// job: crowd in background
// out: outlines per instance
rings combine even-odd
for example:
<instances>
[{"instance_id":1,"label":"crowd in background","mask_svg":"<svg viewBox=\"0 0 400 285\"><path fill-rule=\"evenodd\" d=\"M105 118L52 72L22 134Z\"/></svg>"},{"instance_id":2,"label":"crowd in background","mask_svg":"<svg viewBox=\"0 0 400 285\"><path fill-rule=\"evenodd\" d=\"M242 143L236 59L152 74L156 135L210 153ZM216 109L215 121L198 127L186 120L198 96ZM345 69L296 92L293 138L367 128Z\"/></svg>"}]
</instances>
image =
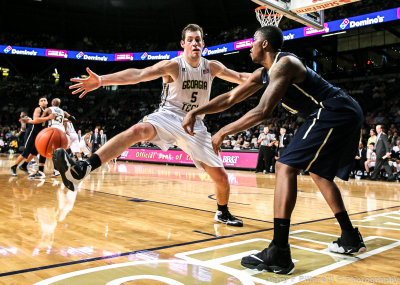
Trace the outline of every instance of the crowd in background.
<instances>
[{"instance_id":1,"label":"crowd in background","mask_svg":"<svg viewBox=\"0 0 400 285\"><path fill-rule=\"evenodd\" d=\"M70 34L68 38L64 38L60 35L51 34L26 34L20 33L16 34L0 32L0 44L14 45L18 46L29 47L47 48L75 50L105 53L132 52L157 51L168 51L181 49L176 40L168 42L161 42L152 40L152 35L148 35L148 39L142 39L138 41L132 38L126 37L123 39L114 38L110 35L101 39L91 37L87 35L78 39L72 39ZM388 1L365 0L352 3L352 9L348 9L346 5L329 9L325 16L325 22L348 17L355 16L354 11L358 15L379 11L392 8L399 6L399 1ZM225 29L219 33L205 35L205 39L207 46L211 46L253 37L254 28L236 26L229 29ZM303 25L284 17L279 25L282 30L287 30L300 27Z\"/></svg>"}]
</instances>

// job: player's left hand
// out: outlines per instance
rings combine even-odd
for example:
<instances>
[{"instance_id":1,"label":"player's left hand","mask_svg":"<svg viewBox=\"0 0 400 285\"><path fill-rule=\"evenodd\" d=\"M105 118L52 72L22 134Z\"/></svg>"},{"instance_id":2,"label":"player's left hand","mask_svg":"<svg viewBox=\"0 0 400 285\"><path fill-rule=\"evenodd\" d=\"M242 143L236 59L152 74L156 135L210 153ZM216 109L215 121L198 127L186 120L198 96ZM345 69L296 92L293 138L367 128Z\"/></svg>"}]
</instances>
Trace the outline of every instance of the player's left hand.
<instances>
[{"instance_id":1,"label":"player's left hand","mask_svg":"<svg viewBox=\"0 0 400 285\"><path fill-rule=\"evenodd\" d=\"M221 146L224 139L225 135L223 135L220 131L218 132L212 136L212 145L214 152L218 155L219 152L221 152Z\"/></svg>"},{"instance_id":2,"label":"player's left hand","mask_svg":"<svg viewBox=\"0 0 400 285\"><path fill-rule=\"evenodd\" d=\"M194 128L194 124L195 126L196 119L192 112L189 112L184 119L182 123L182 127L184 128L185 132L193 136L194 134L195 136Z\"/></svg>"}]
</instances>

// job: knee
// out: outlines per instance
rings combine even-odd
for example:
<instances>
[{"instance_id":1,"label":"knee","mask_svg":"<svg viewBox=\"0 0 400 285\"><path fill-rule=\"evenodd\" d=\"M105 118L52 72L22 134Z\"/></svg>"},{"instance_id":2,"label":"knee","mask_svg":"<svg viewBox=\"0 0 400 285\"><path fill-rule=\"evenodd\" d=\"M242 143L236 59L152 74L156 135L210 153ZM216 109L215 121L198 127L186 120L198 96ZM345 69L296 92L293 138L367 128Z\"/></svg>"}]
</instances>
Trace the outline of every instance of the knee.
<instances>
[{"instance_id":1,"label":"knee","mask_svg":"<svg viewBox=\"0 0 400 285\"><path fill-rule=\"evenodd\" d=\"M225 188L229 187L229 182L227 173L224 171L222 171L218 173L215 178L215 182L221 186L225 187Z\"/></svg>"},{"instance_id":2,"label":"knee","mask_svg":"<svg viewBox=\"0 0 400 285\"><path fill-rule=\"evenodd\" d=\"M282 163L281 164L278 160L275 165L275 169L276 175L297 175L298 169L292 167Z\"/></svg>"},{"instance_id":3,"label":"knee","mask_svg":"<svg viewBox=\"0 0 400 285\"><path fill-rule=\"evenodd\" d=\"M135 138L141 141L143 140L147 140L151 138L151 131L148 126L142 124L138 124L133 126L127 130L129 136L133 138Z\"/></svg>"}]
</instances>

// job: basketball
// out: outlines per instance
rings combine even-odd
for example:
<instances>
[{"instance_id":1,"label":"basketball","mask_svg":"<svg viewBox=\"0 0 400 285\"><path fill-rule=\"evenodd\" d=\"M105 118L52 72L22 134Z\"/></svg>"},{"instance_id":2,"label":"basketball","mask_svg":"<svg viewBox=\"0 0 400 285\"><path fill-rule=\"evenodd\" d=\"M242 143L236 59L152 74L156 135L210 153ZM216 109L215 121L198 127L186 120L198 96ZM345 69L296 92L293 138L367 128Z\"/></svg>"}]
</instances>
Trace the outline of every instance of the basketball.
<instances>
[{"instance_id":1,"label":"basketball","mask_svg":"<svg viewBox=\"0 0 400 285\"><path fill-rule=\"evenodd\" d=\"M36 138L35 142L35 146L40 155L44 156L47 158L52 158L53 151L60 147L66 149L68 145L68 140L66 134L57 128L48 127L40 131Z\"/></svg>"}]
</instances>

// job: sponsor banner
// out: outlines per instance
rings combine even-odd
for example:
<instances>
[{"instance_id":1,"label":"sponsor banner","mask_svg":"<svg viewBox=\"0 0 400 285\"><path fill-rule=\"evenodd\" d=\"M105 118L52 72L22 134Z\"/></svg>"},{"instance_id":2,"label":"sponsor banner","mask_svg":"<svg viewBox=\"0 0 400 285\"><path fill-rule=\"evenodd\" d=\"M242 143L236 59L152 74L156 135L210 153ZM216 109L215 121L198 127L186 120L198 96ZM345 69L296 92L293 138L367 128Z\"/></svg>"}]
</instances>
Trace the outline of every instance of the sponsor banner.
<instances>
[{"instance_id":1,"label":"sponsor banner","mask_svg":"<svg viewBox=\"0 0 400 285\"><path fill-rule=\"evenodd\" d=\"M41 56L43 53L43 49L42 49L27 47L12 46L8 45L9 46L4 45L0 45L0 53L18 55L38 56Z\"/></svg>"},{"instance_id":2,"label":"sponsor banner","mask_svg":"<svg viewBox=\"0 0 400 285\"><path fill-rule=\"evenodd\" d=\"M123 160L134 161L156 162L161 163L181 164L188 165L194 165L194 164L190 156L183 151L177 150L169 150L165 152L161 150L149 149L129 149L122 153L119 159ZM258 154L257 152L252 153L248 152L222 152L221 156L224 166L236 168L255 168L256 166Z\"/></svg>"},{"instance_id":3,"label":"sponsor banner","mask_svg":"<svg viewBox=\"0 0 400 285\"><path fill-rule=\"evenodd\" d=\"M305 27L304 30L304 36L308 36L320 34L327 33L329 33L330 29L329 30L329 25L328 23L324 23L324 28L320 30L315 29L311 27Z\"/></svg>"},{"instance_id":4,"label":"sponsor banner","mask_svg":"<svg viewBox=\"0 0 400 285\"><path fill-rule=\"evenodd\" d=\"M203 57L204 56L208 56L212 55L221 54L233 51L234 49L234 43L231 42L226 44L209 47L204 48L202 52Z\"/></svg>"},{"instance_id":5,"label":"sponsor banner","mask_svg":"<svg viewBox=\"0 0 400 285\"><path fill-rule=\"evenodd\" d=\"M65 50L46 49L46 57L50 57L63 58L68 58L68 52Z\"/></svg>"},{"instance_id":6,"label":"sponsor banner","mask_svg":"<svg viewBox=\"0 0 400 285\"><path fill-rule=\"evenodd\" d=\"M253 43L253 38L249 38L251 39L247 39L239 41L234 42L234 49L237 50L243 49L246 48L251 48Z\"/></svg>"},{"instance_id":7,"label":"sponsor banner","mask_svg":"<svg viewBox=\"0 0 400 285\"><path fill-rule=\"evenodd\" d=\"M115 54L115 58L114 56L115 61L133 61L134 59L133 53L119 53Z\"/></svg>"},{"instance_id":8,"label":"sponsor banner","mask_svg":"<svg viewBox=\"0 0 400 285\"><path fill-rule=\"evenodd\" d=\"M0 53L9 54L15 54L35 56L44 56L62 58L102 61L115 61L138 60L166 60L174 58L182 54L183 51L146 52L132 53L103 54L99 53L94 53L79 51L71 51L47 49L20 47L5 45L0 45ZM328 33L382 23L400 19L400 8L395 8L378 12L328 22L324 24L324 29L318 30L308 27L301 28L283 31L284 40L292 40L305 37ZM243 40L204 48L202 52L202 56L207 56L226 53L241 49L250 48L253 39L245 39Z\"/></svg>"},{"instance_id":9,"label":"sponsor banner","mask_svg":"<svg viewBox=\"0 0 400 285\"><path fill-rule=\"evenodd\" d=\"M72 51L68 51L68 57L73 59L77 59L95 61L111 61L114 59L110 59L110 54L94 53L89 52L85 52L79 51L81 52Z\"/></svg>"},{"instance_id":10,"label":"sponsor banner","mask_svg":"<svg viewBox=\"0 0 400 285\"><path fill-rule=\"evenodd\" d=\"M153 177L167 179L179 179L183 180L190 181L213 182L209 175L204 172L200 171L193 167L192 170L185 168L167 168L163 165L156 165L148 166L141 164L131 164L119 163L117 167L113 167L109 170L114 173L118 173L126 175L137 175L143 177ZM257 183L255 175L245 172L247 173L228 173L228 180L231 185L236 185L252 187L257 187Z\"/></svg>"},{"instance_id":11,"label":"sponsor banner","mask_svg":"<svg viewBox=\"0 0 400 285\"><path fill-rule=\"evenodd\" d=\"M178 51L170 51L168 52L152 52L134 53L133 55L136 60L168 60L174 58L178 56Z\"/></svg>"},{"instance_id":12,"label":"sponsor banner","mask_svg":"<svg viewBox=\"0 0 400 285\"><path fill-rule=\"evenodd\" d=\"M291 5L291 11L298 14L310 13L321 10L337 7L346 4L359 1L361 0L292 0Z\"/></svg>"}]
</instances>

